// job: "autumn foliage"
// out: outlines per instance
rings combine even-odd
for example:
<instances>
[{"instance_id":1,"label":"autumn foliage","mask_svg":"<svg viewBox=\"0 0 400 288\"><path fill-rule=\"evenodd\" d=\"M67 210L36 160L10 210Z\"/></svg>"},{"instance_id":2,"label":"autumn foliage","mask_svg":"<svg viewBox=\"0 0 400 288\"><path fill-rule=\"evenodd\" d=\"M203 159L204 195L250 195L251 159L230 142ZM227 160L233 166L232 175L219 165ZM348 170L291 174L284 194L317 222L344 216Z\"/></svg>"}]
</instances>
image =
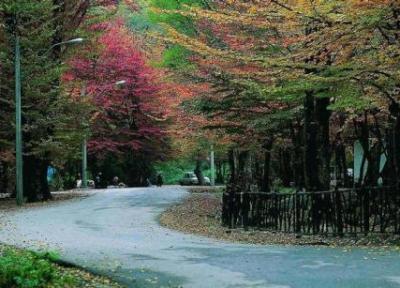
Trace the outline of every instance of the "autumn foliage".
<instances>
[{"instance_id":1,"label":"autumn foliage","mask_svg":"<svg viewBox=\"0 0 400 288\"><path fill-rule=\"evenodd\" d=\"M239 161L241 152L245 162L264 157L262 170L259 164L239 164L253 166L251 176L247 175L247 184L256 183L263 189L269 189L272 177L281 179L285 186L295 182L296 187L311 190L329 189L332 165L337 167L336 177L342 185L349 185L347 171L354 141L360 141L365 152L363 162L371 163L365 175L357 175L356 185L375 185L380 177L387 184L397 180L392 171L398 171L400 138L398 133L399 121L399 25L400 9L398 1L281 1L277 0L253 1L234 0L230 1L211 1L206 5L200 1L188 1L184 4L179 1L153 1L153 13L164 15L158 18L164 28L165 34L155 34L156 38L190 51L188 59L196 68L189 78L209 83L210 89L199 94L192 103L194 110L208 117L206 128L222 129L229 134L238 151L234 152L232 163ZM385 170L379 171L377 162L382 152L390 156ZM190 29L183 29L181 22L189 23ZM249 156L251 151L256 152L254 156ZM270 164L275 170L269 171ZM369 139L374 139L372 147Z\"/></svg>"},{"instance_id":2,"label":"autumn foliage","mask_svg":"<svg viewBox=\"0 0 400 288\"><path fill-rule=\"evenodd\" d=\"M158 98L161 93L160 74L148 66L144 55L135 43L135 39L124 27L123 23L117 21L109 24L107 30L93 43L96 50L94 57L90 48L87 52L91 57L72 59L71 64L71 73L65 77L70 81L76 81L83 85L84 93L83 97L88 97L95 107L95 111L91 119L90 128L89 152L97 154L114 153L121 153L127 150L134 150L149 149L148 144L159 145L164 135L157 123L157 119L164 119L164 108Z\"/></svg>"}]
</instances>

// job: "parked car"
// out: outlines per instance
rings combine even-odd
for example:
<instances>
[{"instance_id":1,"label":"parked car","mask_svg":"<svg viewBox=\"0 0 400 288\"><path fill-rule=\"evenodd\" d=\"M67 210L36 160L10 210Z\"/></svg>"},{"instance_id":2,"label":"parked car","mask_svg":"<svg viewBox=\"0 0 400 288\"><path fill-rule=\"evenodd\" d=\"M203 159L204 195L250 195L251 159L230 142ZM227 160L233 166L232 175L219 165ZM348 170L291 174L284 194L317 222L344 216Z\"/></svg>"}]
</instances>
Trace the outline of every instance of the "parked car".
<instances>
[{"instance_id":1,"label":"parked car","mask_svg":"<svg viewBox=\"0 0 400 288\"><path fill-rule=\"evenodd\" d=\"M191 172L186 172L181 180L179 180L179 184L182 185L199 185L199 181L195 173ZM207 185L211 185L211 182L209 178L208 177L204 177L204 184Z\"/></svg>"},{"instance_id":2,"label":"parked car","mask_svg":"<svg viewBox=\"0 0 400 288\"><path fill-rule=\"evenodd\" d=\"M198 185L199 182L197 176L192 172L186 172L183 177L183 178L180 179L179 182L180 185Z\"/></svg>"},{"instance_id":3,"label":"parked car","mask_svg":"<svg viewBox=\"0 0 400 288\"><path fill-rule=\"evenodd\" d=\"M204 184L208 186L211 185L211 181L209 177L204 177Z\"/></svg>"}]
</instances>

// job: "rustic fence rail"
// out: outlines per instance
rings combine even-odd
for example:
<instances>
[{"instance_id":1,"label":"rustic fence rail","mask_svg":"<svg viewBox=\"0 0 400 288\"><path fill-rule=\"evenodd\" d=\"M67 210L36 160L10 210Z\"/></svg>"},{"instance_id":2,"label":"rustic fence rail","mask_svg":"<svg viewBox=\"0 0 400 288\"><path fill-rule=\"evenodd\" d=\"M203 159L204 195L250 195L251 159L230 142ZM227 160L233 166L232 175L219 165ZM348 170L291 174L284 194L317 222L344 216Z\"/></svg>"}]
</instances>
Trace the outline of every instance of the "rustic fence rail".
<instances>
[{"instance_id":1,"label":"rustic fence rail","mask_svg":"<svg viewBox=\"0 0 400 288\"><path fill-rule=\"evenodd\" d=\"M222 223L230 227L252 227L268 230L302 234L321 234L338 236L377 233L385 233L400 234L400 195L398 187L370 187L368 188L346 189L337 189L332 191L316 192L276 193L224 193L223 200Z\"/></svg>"}]
</instances>

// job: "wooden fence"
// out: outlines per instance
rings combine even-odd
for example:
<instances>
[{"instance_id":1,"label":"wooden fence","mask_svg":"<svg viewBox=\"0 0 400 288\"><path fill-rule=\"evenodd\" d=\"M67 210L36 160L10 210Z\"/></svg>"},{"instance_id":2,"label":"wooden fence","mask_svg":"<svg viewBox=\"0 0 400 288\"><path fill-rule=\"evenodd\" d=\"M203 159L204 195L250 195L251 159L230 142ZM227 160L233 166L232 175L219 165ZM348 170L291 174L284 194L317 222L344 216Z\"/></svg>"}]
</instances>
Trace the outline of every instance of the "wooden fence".
<instances>
[{"instance_id":1,"label":"wooden fence","mask_svg":"<svg viewBox=\"0 0 400 288\"><path fill-rule=\"evenodd\" d=\"M332 191L318 192L300 192L284 194L280 193L224 193L223 200L222 222L226 226L233 227L251 227L268 230L302 234L321 234L338 236L377 233L400 233L400 195L398 187L376 187L372 188L346 189L337 189Z\"/></svg>"}]
</instances>

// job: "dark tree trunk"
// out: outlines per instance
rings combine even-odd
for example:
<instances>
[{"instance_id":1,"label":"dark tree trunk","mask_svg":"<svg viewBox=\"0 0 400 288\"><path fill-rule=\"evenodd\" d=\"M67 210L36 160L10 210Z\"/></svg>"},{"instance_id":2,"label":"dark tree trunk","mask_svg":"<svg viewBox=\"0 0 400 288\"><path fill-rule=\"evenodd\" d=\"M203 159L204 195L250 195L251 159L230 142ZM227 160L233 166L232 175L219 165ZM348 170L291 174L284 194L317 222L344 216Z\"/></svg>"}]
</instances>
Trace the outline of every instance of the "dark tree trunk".
<instances>
[{"instance_id":1,"label":"dark tree trunk","mask_svg":"<svg viewBox=\"0 0 400 288\"><path fill-rule=\"evenodd\" d=\"M387 137L386 144L387 142L388 160L387 170L388 178L388 182L392 185L398 184L400 177L400 171L399 167L400 161L400 105L396 102L393 101L389 107L390 114L389 123L391 124L387 130L386 137Z\"/></svg>"},{"instance_id":2,"label":"dark tree trunk","mask_svg":"<svg viewBox=\"0 0 400 288\"><path fill-rule=\"evenodd\" d=\"M32 202L40 200L47 200L51 198L51 196L47 180L47 172L48 162L31 155L26 155L28 156L24 156L24 191L24 195L27 199L28 202Z\"/></svg>"},{"instance_id":3,"label":"dark tree trunk","mask_svg":"<svg viewBox=\"0 0 400 288\"><path fill-rule=\"evenodd\" d=\"M202 162L199 158L197 159L196 160L196 166L194 172L197 177L198 181L199 181L199 185L204 185L205 183L204 177L201 167Z\"/></svg>"},{"instance_id":4,"label":"dark tree trunk","mask_svg":"<svg viewBox=\"0 0 400 288\"><path fill-rule=\"evenodd\" d=\"M305 137L304 150L304 170L305 186L308 191L317 191L321 185L319 180L318 165L317 151L319 150L317 144L317 124L314 119L315 101L314 97L311 92L306 94L304 105L304 133Z\"/></svg>"},{"instance_id":5,"label":"dark tree trunk","mask_svg":"<svg viewBox=\"0 0 400 288\"><path fill-rule=\"evenodd\" d=\"M271 151L273 144L273 139L267 139L264 145L264 169L262 185L261 187L262 191L266 192L270 192L271 188L270 174L271 158Z\"/></svg>"},{"instance_id":6,"label":"dark tree trunk","mask_svg":"<svg viewBox=\"0 0 400 288\"><path fill-rule=\"evenodd\" d=\"M306 189L309 191L313 191L328 190L330 187L330 152L329 125L330 113L328 109L330 98L315 98L312 91L311 91L306 94L304 105L304 129L305 139L304 168ZM322 200L320 194L315 194L312 198L312 216L313 232L314 234L319 233L322 211Z\"/></svg>"},{"instance_id":7,"label":"dark tree trunk","mask_svg":"<svg viewBox=\"0 0 400 288\"><path fill-rule=\"evenodd\" d=\"M257 183L255 169L254 156L251 152L247 150L239 152L237 149L229 151L229 163L231 174L229 185L230 189L236 192L242 192L249 191L255 187Z\"/></svg>"},{"instance_id":8,"label":"dark tree trunk","mask_svg":"<svg viewBox=\"0 0 400 288\"><path fill-rule=\"evenodd\" d=\"M230 178L229 183L231 184L235 184L238 180L238 176L239 174L238 169L239 169L238 165L238 161L237 152L235 149L231 149L229 152L228 158L229 160L230 174Z\"/></svg>"},{"instance_id":9,"label":"dark tree trunk","mask_svg":"<svg viewBox=\"0 0 400 288\"><path fill-rule=\"evenodd\" d=\"M255 159L254 155L251 151L247 150L239 152L239 184L241 188L241 191L246 192L254 190L254 189L257 185L257 180L254 161Z\"/></svg>"},{"instance_id":10,"label":"dark tree trunk","mask_svg":"<svg viewBox=\"0 0 400 288\"><path fill-rule=\"evenodd\" d=\"M300 136L303 134L301 126L296 130L291 124L291 135L293 146L294 146L292 154L293 162L293 173L294 177L295 185L298 190L300 190L305 187L305 182L304 175L305 177L304 168L304 158L303 141L303 137Z\"/></svg>"},{"instance_id":11,"label":"dark tree trunk","mask_svg":"<svg viewBox=\"0 0 400 288\"><path fill-rule=\"evenodd\" d=\"M223 167L224 165L224 161L217 161L216 164L216 183L221 183L221 184L225 183L224 175L224 171Z\"/></svg>"},{"instance_id":12,"label":"dark tree trunk","mask_svg":"<svg viewBox=\"0 0 400 288\"><path fill-rule=\"evenodd\" d=\"M7 167L5 163L0 161L0 193L7 193L8 191L8 182L7 171Z\"/></svg>"},{"instance_id":13,"label":"dark tree trunk","mask_svg":"<svg viewBox=\"0 0 400 288\"><path fill-rule=\"evenodd\" d=\"M328 109L330 102L330 98L316 98L316 110L315 112L319 130L317 135L318 145L317 143L318 148L317 152L318 162L318 171L319 185L318 189L323 190L329 190L330 186L330 171L331 155L330 134L329 136L330 128L329 124L331 113Z\"/></svg>"},{"instance_id":14,"label":"dark tree trunk","mask_svg":"<svg viewBox=\"0 0 400 288\"><path fill-rule=\"evenodd\" d=\"M27 154L23 156L23 193L28 202L33 202L38 201L39 197L38 198L39 186L37 175L38 168L37 164L40 160L32 155L27 155ZM31 139L29 133L24 133L23 138L25 141L25 143L29 143L30 139ZM26 153L28 152L23 147L24 152Z\"/></svg>"},{"instance_id":15,"label":"dark tree trunk","mask_svg":"<svg viewBox=\"0 0 400 288\"><path fill-rule=\"evenodd\" d=\"M304 164L304 168L306 189L309 191L328 190L330 186L330 167L331 153L329 133L329 122L331 114L328 108L330 102L330 98L315 98L311 92L306 94L304 106L304 127L305 141Z\"/></svg>"},{"instance_id":16,"label":"dark tree trunk","mask_svg":"<svg viewBox=\"0 0 400 288\"><path fill-rule=\"evenodd\" d=\"M280 148L279 151L279 177L282 181L283 186L288 188L293 180L293 171L291 155L291 151L286 148Z\"/></svg>"},{"instance_id":17,"label":"dark tree trunk","mask_svg":"<svg viewBox=\"0 0 400 288\"><path fill-rule=\"evenodd\" d=\"M350 181L349 177L347 173L346 150L346 148L344 144L340 138L336 140L335 147L335 159L337 171L336 175L337 177L338 183L339 181L338 186L346 187L350 187Z\"/></svg>"}]
</instances>

